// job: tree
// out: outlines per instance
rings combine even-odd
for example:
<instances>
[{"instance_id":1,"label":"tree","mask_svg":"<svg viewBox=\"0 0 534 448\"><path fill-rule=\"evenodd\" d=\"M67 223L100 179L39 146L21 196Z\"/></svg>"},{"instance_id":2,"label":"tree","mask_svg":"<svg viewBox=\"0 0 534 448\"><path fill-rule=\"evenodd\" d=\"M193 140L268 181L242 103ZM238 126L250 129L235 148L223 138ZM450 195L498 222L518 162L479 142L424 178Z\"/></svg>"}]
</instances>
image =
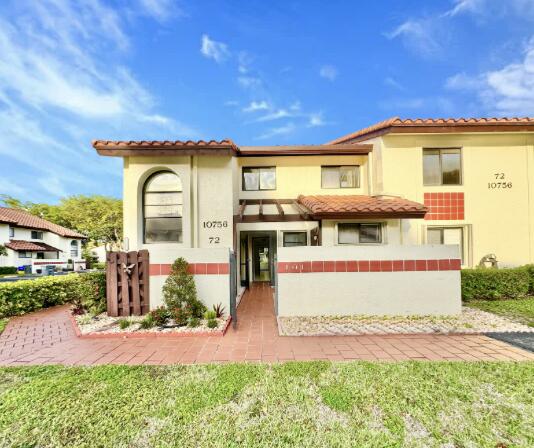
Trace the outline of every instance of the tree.
<instances>
[{"instance_id":1,"label":"tree","mask_svg":"<svg viewBox=\"0 0 534 448\"><path fill-rule=\"evenodd\" d=\"M54 223L86 235L91 246L105 245L107 249L119 246L122 240L122 200L100 195L79 195L62 198L58 205L53 205L41 203L23 202L15 198L5 195L1 197L3 203L8 207L23 210Z\"/></svg>"},{"instance_id":2,"label":"tree","mask_svg":"<svg viewBox=\"0 0 534 448\"><path fill-rule=\"evenodd\" d=\"M188 264L186 260L181 257L175 260L171 267L171 271L163 286L163 295L165 304L168 309L173 310L181 307L184 302L188 305L192 315L201 318L206 308L198 298L194 278L188 271Z\"/></svg>"},{"instance_id":3,"label":"tree","mask_svg":"<svg viewBox=\"0 0 534 448\"><path fill-rule=\"evenodd\" d=\"M0 244L0 256L6 256L8 255L7 250L7 249L4 245Z\"/></svg>"}]
</instances>

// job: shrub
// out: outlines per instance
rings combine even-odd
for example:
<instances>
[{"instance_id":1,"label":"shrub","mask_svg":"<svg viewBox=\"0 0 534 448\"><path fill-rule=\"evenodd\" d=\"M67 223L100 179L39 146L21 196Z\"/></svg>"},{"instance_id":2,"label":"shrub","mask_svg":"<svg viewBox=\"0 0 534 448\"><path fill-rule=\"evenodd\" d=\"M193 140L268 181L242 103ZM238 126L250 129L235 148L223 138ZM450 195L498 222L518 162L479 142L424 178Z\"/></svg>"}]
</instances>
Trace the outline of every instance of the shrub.
<instances>
[{"instance_id":1,"label":"shrub","mask_svg":"<svg viewBox=\"0 0 534 448\"><path fill-rule=\"evenodd\" d=\"M216 319L209 319L207 322L207 324L208 328L212 329L217 327L218 325L218 321L217 323Z\"/></svg>"},{"instance_id":2,"label":"shrub","mask_svg":"<svg viewBox=\"0 0 534 448\"><path fill-rule=\"evenodd\" d=\"M92 272L79 275L79 282L77 294L74 300L75 306L81 308L94 315L95 315L105 312L107 308L106 293L106 277L104 272Z\"/></svg>"},{"instance_id":3,"label":"shrub","mask_svg":"<svg viewBox=\"0 0 534 448\"><path fill-rule=\"evenodd\" d=\"M198 298L195 284L193 276L188 271L188 264L186 260L182 258L176 259L171 268L171 271L163 287L163 295L165 304L168 309L174 309L182 306L182 302L186 302L189 306L194 317L201 317L206 308Z\"/></svg>"},{"instance_id":4,"label":"shrub","mask_svg":"<svg viewBox=\"0 0 534 448\"><path fill-rule=\"evenodd\" d=\"M123 330L129 327L131 323L132 322L128 319L122 318L124 319L119 319L118 324L119 322L119 328Z\"/></svg>"},{"instance_id":5,"label":"shrub","mask_svg":"<svg viewBox=\"0 0 534 448\"><path fill-rule=\"evenodd\" d=\"M528 273L529 277L529 293L530 295L534 295L534 264L529 264L524 266L524 269L526 269Z\"/></svg>"},{"instance_id":6,"label":"shrub","mask_svg":"<svg viewBox=\"0 0 534 448\"><path fill-rule=\"evenodd\" d=\"M212 310L209 310L204 313L204 318L207 320L215 319L217 317L216 312Z\"/></svg>"},{"instance_id":7,"label":"shrub","mask_svg":"<svg viewBox=\"0 0 534 448\"><path fill-rule=\"evenodd\" d=\"M493 300L517 298L528 294L531 282L528 269L524 267L509 269L466 269L461 271L462 300L466 301L478 299L479 300Z\"/></svg>"},{"instance_id":8,"label":"shrub","mask_svg":"<svg viewBox=\"0 0 534 448\"><path fill-rule=\"evenodd\" d=\"M167 322L169 318L169 311L163 307L159 307L151 311L150 312L149 314L155 326L161 327L165 325Z\"/></svg>"},{"instance_id":9,"label":"shrub","mask_svg":"<svg viewBox=\"0 0 534 448\"><path fill-rule=\"evenodd\" d=\"M0 266L0 275L4 275L15 274L17 273L17 267L11 266Z\"/></svg>"},{"instance_id":10,"label":"shrub","mask_svg":"<svg viewBox=\"0 0 534 448\"><path fill-rule=\"evenodd\" d=\"M105 270L106 268L106 263L104 262L96 262L91 264L91 268L94 269L101 270Z\"/></svg>"},{"instance_id":11,"label":"shrub","mask_svg":"<svg viewBox=\"0 0 534 448\"><path fill-rule=\"evenodd\" d=\"M105 275L97 272L98 277L90 274L72 274L55 277L46 277L30 280L24 280L11 283L0 283L0 317L20 315L40 309L73 301L79 304L84 303L92 308L98 304L104 304L105 310Z\"/></svg>"},{"instance_id":12,"label":"shrub","mask_svg":"<svg viewBox=\"0 0 534 448\"><path fill-rule=\"evenodd\" d=\"M148 314L140 323L140 328L143 329L148 329L153 328L155 324L154 321L152 314Z\"/></svg>"},{"instance_id":13,"label":"shrub","mask_svg":"<svg viewBox=\"0 0 534 448\"><path fill-rule=\"evenodd\" d=\"M216 305L213 305L213 310L216 314L217 319L218 318L222 318L224 316L225 312L225 307L221 305L223 304L221 303L220 303Z\"/></svg>"},{"instance_id":14,"label":"shrub","mask_svg":"<svg viewBox=\"0 0 534 448\"><path fill-rule=\"evenodd\" d=\"M188 326L192 328L198 327L200 324L200 319L197 317L190 317L188 321Z\"/></svg>"},{"instance_id":15,"label":"shrub","mask_svg":"<svg viewBox=\"0 0 534 448\"><path fill-rule=\"evenodd\" d=\"M174 308L175 309L170 310L170 317L174 320L176 325L183 326L187 325L189 319L193 316L190 308L187 303L183 302L182 306Z\"/></svg>"}]
</instances>

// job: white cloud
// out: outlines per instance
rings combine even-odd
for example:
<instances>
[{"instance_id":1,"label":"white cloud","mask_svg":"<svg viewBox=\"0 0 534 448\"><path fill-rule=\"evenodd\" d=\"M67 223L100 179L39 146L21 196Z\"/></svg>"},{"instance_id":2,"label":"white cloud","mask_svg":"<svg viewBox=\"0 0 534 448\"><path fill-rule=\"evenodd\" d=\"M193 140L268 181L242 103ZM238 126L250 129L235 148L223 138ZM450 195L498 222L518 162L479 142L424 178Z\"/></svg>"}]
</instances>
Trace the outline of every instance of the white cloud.
<instances>
[{"instance_id":1,"label":"white cloud","mask_svg":"<svg viewBox=\"0 0 534 448\"><path fill-rule=\"evenodd\" d=\"M294 132L297 128L294 123L290 122L283 126L279 127L272 128L267 131L256 138L258 140L262 140L271 138L276 136L285 135L289 134Z\"/></svg>"},{"instance_id":2,"label":"white cloud","mask_svg":"<svg viewBox=\"0 0 534 448\"><path fill-rule=\"evenodd\" d=\"M141 9L148 15L161 22L165 22L174 16L180 16L184 15L183 11L177 6L174 0L139 0Z\"/></svg>"},{"instance_id":3,"label":"white cloud","mask_svg":"<svg viewBox=\"0 0 534 448\"><path fill-rule=\"evenodd\" d=\"M286 109L278 109L271 112L256 119L255 121L259 122L263 122L276 120L295 116L296 115L292 112L291 112Z\"/></svg>"},{"instance_id":4,"label":"white cloud","mask_svg":"<svg viewBox=\"0 0 534 448\"><path fill-rule=\"evenodd\" d=\"M444 13L443 16L448 17L453 17L460 14L468 12L471 13L480 13L483 9L487 0L454 0L454 6L449 10Z\"/></svg>"},{"instance_id":5,"label":"white cloud","mask_svg":"<svg viewBox=\"0 0 534 448\"><path fill-rule=\"evenodd\" d=\"M386 37L390 39L401 38L405 44L419 53L426 56L436 55L441 50L441 46L433 36L434 28L428 20L417 20L413 19L404 22L391 32L386 34Z\"/></svg>"},{"instance_id":6,"label":"white cloud","mask_svg":"<svg viewBox=\"0 0 534 448\"><path fill-rule=\"evenodd\" d=\"M498 115L530 115L534 115L534 35L524 50L523 60L510 63L499 69L492 70L472 76L461 73L449 78L446 83L446 88L473 91L486 109L488 113Z\"/></svg>"},{"instance_id":7,"label":"white cloud","mask_svg":"<svg viewBox=\"0 0 534 448\"><path fill-rule=\"evenodd\" d=\"M269 104L265 101L251 101L249 105L242 109L244 113L245 112L248 113L260 111L269 109Z\"/></svg>"},{"instance_id":8,"label":"white cloud","mask_svg":"<svg viewBox=\"0 0 534 448\"><path fill-rule=\"evenodd\" d=\"M244 88L249 89L257 88L261 86L262 82L260 78L256 77L248 76L239 76L237 80L240 85Z\"/></svg>"},{"instance_id":9,"label":"white cloud","mask_svg":"<svg viewBox=\"0 0 534 448\"><path fill-rule=\"evenodd\" d=\"M384 84L386 85L394 88L401 91L405 90L403 86L397 81L394 78L390 77L386 77L384 80Z\"/></svg>"},{"instance_id":10,"label":"white cloud","mask_svg":"<svg viewBox=\"0 0 534 448\"><path fill-rule=\"evenodd\" d=\"M337 77L338 75L338 71L336 67L332 65L325 65L320 68L319 73L320 76L330 81L334 81Z\"/></svg>"},{"instance_id":11,"label":"white cloud","mask_svg":"<svg viewBox=\"0 0 534 448\"><path fill-rule=\"evenodd\" d=\"M4 178L0 178L0 194L5 195L17 197L23 197L28 193L26 188L15 183L9 180Z\"/></svg>"},{"instance_id":12,"label":"white cloud","mask_svg":"<svg viewBox=\"0 0 534 448\"><path fill-rule=\"evenodd\" d=\"M311 113L309 116L307 127L319 127L324 126L327 124L324 120L322 114L323 113Z\"/></svg>"},{"instance_id":13,"label":"white cloud","mask_svg":"<svg viewBox=\"0 0 534 448\"><path fill-rule=\"evenodd\" d=\"M204 34L201 39L201 46L200 50L202 54L206 57L214 60L218 63L225 61L230 55L227 44L210 39L208 35Z\"/></svg>"}]
</instances>

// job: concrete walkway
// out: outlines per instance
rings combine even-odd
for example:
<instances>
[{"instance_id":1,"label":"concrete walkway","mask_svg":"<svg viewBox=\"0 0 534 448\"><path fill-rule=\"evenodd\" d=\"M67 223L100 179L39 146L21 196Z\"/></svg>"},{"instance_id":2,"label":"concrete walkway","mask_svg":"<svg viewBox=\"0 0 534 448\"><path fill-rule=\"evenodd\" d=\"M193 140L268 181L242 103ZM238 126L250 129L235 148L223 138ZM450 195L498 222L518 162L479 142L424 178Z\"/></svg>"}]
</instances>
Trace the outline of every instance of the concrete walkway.
<instances>
[{"instance_id":1,"label":"concrete walkway","mask_svg":"<svg viewBox=\"0 0 534 448\"><path fill-rule=\"evenodd\" d=\"M171 339L153 338L119 339L115 338L87 339L77 339L70 321L68 306L56 307L12 319L0 339L0 365L68 364L72 365L119 364L157 364L253 361L273 362L291 360L441 360L534 360L534 354L500 341L477 335L461 336L433 335L298 337L278 337L271 288L266 284L256 284L246 293L238 310L238 325L236 331L231 327L225 337L187 337Z\"/></svg>"}]
</instances>

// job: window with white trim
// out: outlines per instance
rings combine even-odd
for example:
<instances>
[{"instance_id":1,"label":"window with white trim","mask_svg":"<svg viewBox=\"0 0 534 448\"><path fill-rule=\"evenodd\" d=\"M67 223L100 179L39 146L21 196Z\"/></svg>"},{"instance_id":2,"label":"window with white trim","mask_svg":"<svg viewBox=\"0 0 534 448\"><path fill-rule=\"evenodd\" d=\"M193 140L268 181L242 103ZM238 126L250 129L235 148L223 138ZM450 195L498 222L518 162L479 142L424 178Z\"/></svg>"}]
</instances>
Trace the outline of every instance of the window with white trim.
<instances>
[{"instance_id":1,"label":"window with white trim","mask_svg":"<svg viewBox=\"0 0 534 448\"><path fill-rule=\"evenodd\" d=\"M307 246L307 232L303 231L294 231L290 232L283 232L283 247Z\"/></svg>"},{"instance_id":2,"label":"window with white trim","mask_svg":"<svg viewBox=\"0 0 534 448\"><path fill-rule=\"evenodd\" d=\"M19 251L18 253L18 257L21 258L32 258L32 252L23 251Z\"/></svg>"},{"instance_id":3,"label":"window with white trim","mask_svg":"<svg viewBox=\"0 0 534 448\"><path fill-rule=\"evenodd\" d=\"M9 229L9 238L14 238L15 236L15 228L10 226Z\"/></svg>"},{"instance_id":4,"label":"window with white trim","mask_svg":"<svg viewBox=\"0 0 534 448\"><path fill-rule=\"evenodd\" d=\"M169 171L161 171L150 176L145 183L143 194L144 243L151 243L170 242L181 243L183 234L182 223L183 192L181 178L176 174Z\"/></svg>"},{"instance_id":5,"label":"window with white trim","mask_svg":"<svg viewBox=\"0 0 534 448\"><path fill-rule=\"evenodd\" d=\"M379 223L339 223L337 226L337 232L338 244L343 245L374 244L378 244L382 243L382 225Z\"/></svg>"},{"instance_id":6,"label":"window with white trim","mask_svg":"<svg viewBox=\"0 0 534 448\"><path fill-rule=\"evenodd\" d=\"M242 167L242 187L243 191L275 190L276 190L276 167Z\"/></svg>"},{"instance_id":7,"label":"window with white trim","mask_svg":"<svg viewBox=\"0 0 534 448\"><path fill-rule=\"evenodd\" d=\"M38 231L32 230L31 233L31 239L43 240L43 233L42 231Z\"/></svg>"},{"instance_id":8,"label":"window with white trim","mask_svg":"<svg viewBox=\"0 0 534 448\"><path fill-rule=\"evenodd\" d=\"M77 258L78 256L79 251L78 248L78 243L76 240L72 240L70 244L70 254L71 258Z\"/></svg>"},{"instance_id":9,"label":"window with white trim","mask_svg":"<svg viewBox=\"0 0 534 448\"><path fill-rule=\"evenodd\" d=\"M460 255L462 262L462 266L464 263L464 227L427 227L427 244L446 245L458 245L460 250Z\"/></svg>"},{"instance_id":10,"label":"window with white trim","mask_svg":"<svg viewBox=\"0 0 534 448\"><path fill-rule=\"evenodd\" d=\"M462 181L461 176L461 152L460 148L446 148L442 149L423 149L423 182L425 186L442 185L460 185Z\"/></svg>"},{"instance_id":11,"label":"window with white trim","mask_svg":"<svg viewBox=\"0 0 534 448\"><path fill-rule=\"evenodd\" d=\"M360 183L359 174L359 165L347 165L345 166L321 166L321 185L323 189L353 188L358 188Z\"/></svg>"}]
</instances>

